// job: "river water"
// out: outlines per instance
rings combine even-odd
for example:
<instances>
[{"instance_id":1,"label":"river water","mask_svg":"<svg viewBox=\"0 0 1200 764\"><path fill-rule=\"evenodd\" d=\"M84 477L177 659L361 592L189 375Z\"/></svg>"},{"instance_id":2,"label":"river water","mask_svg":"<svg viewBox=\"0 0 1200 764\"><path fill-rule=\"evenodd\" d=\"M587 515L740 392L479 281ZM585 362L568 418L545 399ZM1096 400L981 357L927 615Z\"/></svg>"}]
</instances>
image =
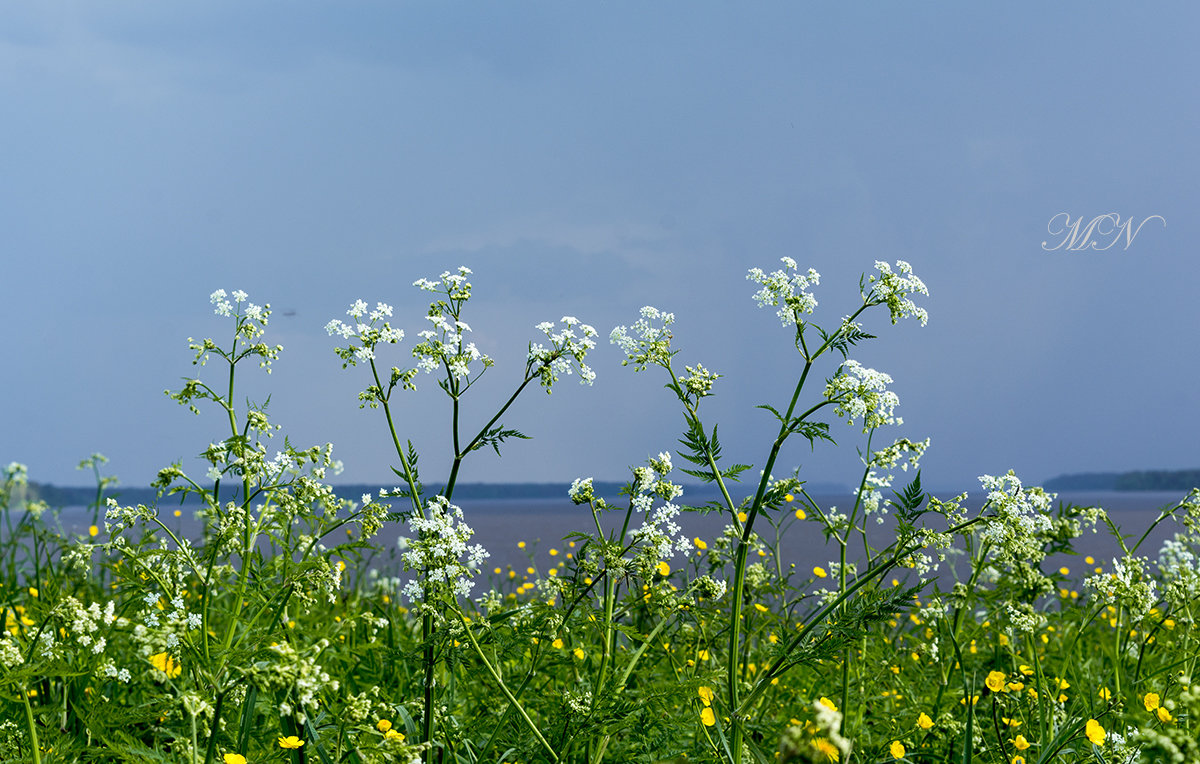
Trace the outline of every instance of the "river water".
<instances>
[{"instance_id":1,"label":"river water","mask_svg":"<svg viewBox=\"0 0 1200 764\"><path fill-rule=\"evenodd\" d=\"M522 575L530 565L542 573L553 567L562 567L568 554L574 551L565 538L573 532L596 533L590 510L563 499L465 499L460 501L467 521L475 531L473 542L481 543L490 553L486 569L512 567ZM1064 492L1057 497L1061 502L1103 507L1132 544L1154 522L1160 508L1178 503L1185 495L1181 492ZM785 568L793 563L804 577L817 565L828 568L830 561L838 558L836 544L827 542L818 523L810 519L792 524L780 541L780 559ZM1074 573L1087 574L1082 557L1090 554L1100 561L1109 561L1120 554L1120 547L1103 526L1094 534L1088 530L1076 542L1077 557L1059 555L1051 561L1054 568L1065 565ZM684 513L678 520L687 538L700 538L710 544L728 523L728 518L720 514ZM387 525L376 539L383 549L374 562L377 568L398 571L398 540L408 532L404 525ZM67 534L85 533L91 514L82 507L69 507L59 511L57 519ZM1138 552L1154 559L1162 543L1180 529L1177 522L1169 519L1159 524ZM170 517L171 509L163 509L165 523L177 532L192 535L198 526L186 506L180 518ZM812 497L824 508L835 506L847 511L854 503L849 495L820 495ZM879 548L891 541L892 523L870 527L871 543ZM618 530L625 514L611 509L602 519L604 531ZM754 528L760 535L773 540L774 530L761 517ZM968 499L967 506L978 507L982 494L977 491L974 500ZM861 540L851 551L850 559L860 558ZM636 515L631 522L631 529L641 523ZM929 518L930 527L939 528L935 518ZM698 503L694 495L686 498Z\"/></svg>"}]
</instances>

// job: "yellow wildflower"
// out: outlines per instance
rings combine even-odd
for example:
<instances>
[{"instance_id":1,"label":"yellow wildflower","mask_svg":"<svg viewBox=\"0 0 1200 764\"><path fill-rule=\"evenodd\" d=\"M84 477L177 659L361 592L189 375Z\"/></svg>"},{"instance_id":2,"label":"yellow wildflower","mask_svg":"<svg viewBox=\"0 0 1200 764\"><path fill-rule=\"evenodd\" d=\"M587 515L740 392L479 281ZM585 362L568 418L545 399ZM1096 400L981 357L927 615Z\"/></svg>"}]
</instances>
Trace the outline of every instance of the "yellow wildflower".
<instances>
[{"instance_id":1,"label":"yellow wildflower","mask_svg":"<svg viewBox=\"0 0 1200 764\"><path fill-rule=\"evenodd\" d=\"M1149 713L1160 707L1160 696L1156 693L1147 693L1143 699L1144 706Z\"/></svg>"},{"instance_id":2,"label":"yellow wildflower","mask_svg":"<svg viewBox=\"0 0 1200 764\"><path fill-rule=\"evenodd\" d=\"M163 652L150 656L149 660L154 667L165 674L170 678L174 678L180 675L181 671L181 666L167 652Z\"/></svg>"},{"instance_id":3,"label":"yellow wildflower","mask_svg":"<svg viewBox=\"0 0 1200 764\"><path fill-rule=\"evenodd\" d=\"M298 749L304 745L304 741L295 736L278 737L278 745L284 749Z\"/></svg>"},{"instance_id":4,"label":"yellow wildflower","mask_svg":"<svg viewBox=\"0 0 1200 764\"><path fill-rule=\"evenodd\" d=\"M1104 744L1106 737L1106 732L1099 722L1094 719L1089 719L1086 724L1085 731L1086 736L1093 745L1100 746Z\"/></svg>"},{"instance_id":5,"label":"yellow wildflower","mask_svg":"<svg viewBox=\"0 0 1200 764\"><path fill-rule=\"evenodd\" d=\"M835 762L839 762L840 751L832 742L825 738L819 738L812 741L814 747L826 757L826 761Z\"/></svg>"},{"instance_id":6,"label":"yellow wildflower","mask_svg":"<svg viewBox=\"0 0 1200 764\"><path fill-rule=\"evenodd\" d=\"M393 725L390 720L384 719L380 719L376 725L377 729L382 733L385 733L391 729Z\"/></svg>"},{"instance_id":7,"label":"yellow wildflower","mask_svg":"<svg viewBox=\"0 0 1200 764\"><path fill-rule=\"evenodd\" d=\"M999 693L1004 691L1007 677L1004 672L996 671L990 671L985 680L985 684L989 690L995 693Z\"/></svg>"},{"instance_id":8,"label":"yellow wildflower","mask_svg":"<svg viewBox=\"0 0 1200 764\"><path fill-rule=\"evenodd\" d=\"M889 750L894 759L898 760L903 758L905 756L906 750L903 744L899 740L894 740L890 745Z\"/></svg>"},{"instance_id":9,"label":"yellow wildflower","mask_svg":"<svg viewBox=\"0 0 1200 764\"><path fill-rule=\"evenodd\" d=\"M922 712L919 716L917 722L917 726L921 729L927 731L933 727L933 720L926 713Z\"/></svg>"},{"instance_id":10,"label":"yellow wildflower","mask_svg":"<svg viewBox=\"0 0 1200 764\"><path fill-rule=\"evenodd\" d=\"M247 760L243 755L235 753L226 753L223 757L224 764L247 764Z\"/></svg>"},{"instance_id":11,"label":"yellow wildflower","mask_svg":"<svg viewBox=\"0 0 1200 764\"><path fill-rule=\"evenodd\" d=\"M1023 751L1030 747L1030 743L1025 739L1023 735L1017 735L1015 739L1011 741L1016 749L1020 751Z\"/></svg>"}]
</instances>

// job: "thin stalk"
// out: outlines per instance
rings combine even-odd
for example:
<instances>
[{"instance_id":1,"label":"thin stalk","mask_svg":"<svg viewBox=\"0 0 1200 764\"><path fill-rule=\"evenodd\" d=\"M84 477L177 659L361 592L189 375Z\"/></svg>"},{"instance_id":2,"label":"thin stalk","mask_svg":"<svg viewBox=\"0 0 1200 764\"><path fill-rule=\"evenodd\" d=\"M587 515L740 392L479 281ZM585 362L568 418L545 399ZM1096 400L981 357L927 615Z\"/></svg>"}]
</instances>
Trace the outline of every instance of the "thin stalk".
<instances>
[{"instance_id":1,"label":"thin stalk","mask_svg":"<svg viewBox=\"0 0 1200 764\"><path fill-rule=\"evenodd\" d=\"M31 707L28 698L28 691L22 690L20 692L25 711L26 720L30 736L33 759L34 764L41 764L39 741L36 730L36 726Z\"/></svg>"},{"instance_id":2,"label":"thin stalk","mask_svg":"<svg viewBox=\"0 0 1200 764\"><path fill-rule=\"evenodd\" d=\"M515 696L509 689L476 640L470 625L465 619L460 609L456 609L455 613L464 627L464 631L473 648L490 675L513 708L515 708L535 737L548 753L552 762L556 762L560 760L559 756L543 736L537 725L533 721Z\"/></svg>"},{"instance_id":3,"label":"thin stalk","mask_svg":"<svg viewBox=\"0 0 1200 764\"><path fill-rule=\"evenodd\" d=\"M791 667L788 663L788 657L809 635L815 628L857 591L895 566L898 561L923 546L919 542L899 550L884 561L879 563L856 579L836 598L817 611L805 626L789 640L781 654L761 675L750 693L730 717L736 718L743 714L770 685L770 680L778 678ZM984 518L975 518L950 528L947 532L953 534L979 523Z\"/></svg>"},{"instance_id":4,"label":"thin stalk","mask_svg":"<svg viewBox=\"0 0 1200 764\"><path fill-rule=\"evenodd\" d=\"M730 709L735 709L731 715L731 751L734 764L740 764L743 744L743 735L738 694L738 661L741 638L741 624L744 594L746 559L749 548L753 524L760 510L773 467L784 442L789 434L794 410L812 365L810 359L806 364L798 381L786 414L782 419L780 432L773 444L762 474L756 494L745 523L736 554L733 599L731 605L731 617L727 669L727 687Z\"/></svg>"}]
</instances>

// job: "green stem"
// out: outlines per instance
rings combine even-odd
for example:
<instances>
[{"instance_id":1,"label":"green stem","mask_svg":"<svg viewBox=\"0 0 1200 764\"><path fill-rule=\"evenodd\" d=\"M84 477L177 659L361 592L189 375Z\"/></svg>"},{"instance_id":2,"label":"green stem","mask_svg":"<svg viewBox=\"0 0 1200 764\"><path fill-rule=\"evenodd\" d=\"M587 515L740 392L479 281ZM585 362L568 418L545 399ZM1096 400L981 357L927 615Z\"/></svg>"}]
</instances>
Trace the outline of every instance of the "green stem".
<instances>
[{"instance_id":1,"label":"green stem","mask_svg":"<svg viewBox=\"0 0 1200 764\"><path fill-rule=\"evenodd\" d=\"M753 703L770 685L771 680L779 677L791 667L788 656L807 639L810 633L851 596L871 581L879 577L895 566L897 562L923 546L920 542L900 549L887 559L874 566L855 580L836 598L818 610L804 627L788 641L779 657L763 672L750 693L736 710L734 716L741 716ZM947 533L957 533L982 521L982 516L959 524L949 529Z\"/></svg>"},{"instance_id":2,"label":"green stem","mask_svg":"<svg viewBox=\"0 0 1200 764\"><path fill-rule=\"evenodd\" d=\"M529 716L524 708L510 690L477 642L470 625L465 619L460 609L455 608L455 613L464 627L464 631L474 650L490 675L513 708L515 708L535 737L548 753L552 762L556 762L560 760L558 755L542 735L538 727Z\"/></svg>"},{"instance_id":3,"label":"green stem","mask_svg":"<svg viewBox=\"0 0 1200 764\"><path fill-rule=\"evenodd\" d=\"M29 730L33 760L34 764L41 764L39 742L32 710L28 698L28 691L21 690L22 701L24 706L27 724Z\"/></svg>"}]
</instances>

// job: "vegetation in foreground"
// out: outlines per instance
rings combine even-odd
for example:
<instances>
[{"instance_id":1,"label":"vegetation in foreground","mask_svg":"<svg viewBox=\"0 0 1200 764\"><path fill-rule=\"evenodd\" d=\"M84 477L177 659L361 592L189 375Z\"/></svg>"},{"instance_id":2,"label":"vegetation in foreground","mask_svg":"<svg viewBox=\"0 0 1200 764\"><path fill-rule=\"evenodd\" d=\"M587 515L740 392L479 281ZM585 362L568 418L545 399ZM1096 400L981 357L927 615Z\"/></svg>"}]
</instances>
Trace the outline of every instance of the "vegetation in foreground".
<instances>
[{"instance_id":1,"label":"vegetation in foreground","mask_svg":"<svg viewBox=\"0 0 1200 764\"><path fill-rule=\"evenodd\" d=\"M573 317L541 324L513 394L492 418L469 423L461 400L494 364L468 340L469 269L414 283L433 297L407 367L388 367L383 357L405 338L387 304L358 302L327 326L344 366L364 375L360 406L379 409L398 484L350 503L335 496L325 480L339 467L330 446L279 445L264 405L239 404L236 373L248 363L269 369L283 348L263 341L271 311L240 292L212 294L216 313L234 324L231 338L192 342L195 364L220 366L214 379L192 378L170 395L191 410L213 412L214 440L200 452L209 469L201 479L172 464L158 475L159 502L124 507L105 496L112 484L98 455L83 463L97 475L93 526L85 537L57 532L46 505L24 495L25 469L9 464L0 487L4 532L0 550L0 759L7 762L588 762L1200 762L1195 611L1200 585L1200 490L1163 509L1154 523L1179 522L1177 535L1154 554L1112 525L1101 508L1065 506L1010 474L980 478L988 501L978 513L923 491L916 467L929 442L883 436L899 423L890 377L849 357L869 336L859 317L884 307L892 321L927 318L912 298L928 292L906 263L880 263L860 281L855 310L828 329L813 323L819 275L784 257L784 269L749 272L758 305L774 308L799 357L791 398L761 408L779 427L754 466L730 461L700 407L722 377L699 363L677 367L671 315L651 307L609 336L635 370L658 373L685 416L679 447L636 466L618 495L599 495L590 478L576 480L569 494L591 526L520 569L492 567L453 497L462 466L474 452L526 437L500 421L527 387L549 390L564 376L595 377L585 361L598 333ZM829 414L850 424L863 470L853 507L840 509L815 503L798 472L776 478L785 444L797 436L817 448L835 442ZM445 394L453 423L451 468L435 495L425 489L401 402L427 373ZM1114 534L1124 554L1050 570L1046 555L1071 551L1074 538L1096 528ZM777 553L783 533L823 533L830 551L827 564L799 571ZM684 538L676 519L685 511L720 512L729 523L717 538ZM181 496L200 501L201 536L183 538L172 530L171 507ZM690 507L674 477L678 472L716 486L722 500ZM390 522L406 523L409 538L400 550L381 550L371 539ZM865 529L890 514L898 528L887 546L872 545ZM898 468L913 477L893 489Z\"/></svg>"}]
</instances>

